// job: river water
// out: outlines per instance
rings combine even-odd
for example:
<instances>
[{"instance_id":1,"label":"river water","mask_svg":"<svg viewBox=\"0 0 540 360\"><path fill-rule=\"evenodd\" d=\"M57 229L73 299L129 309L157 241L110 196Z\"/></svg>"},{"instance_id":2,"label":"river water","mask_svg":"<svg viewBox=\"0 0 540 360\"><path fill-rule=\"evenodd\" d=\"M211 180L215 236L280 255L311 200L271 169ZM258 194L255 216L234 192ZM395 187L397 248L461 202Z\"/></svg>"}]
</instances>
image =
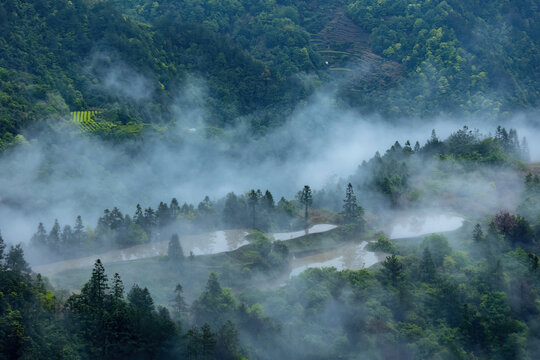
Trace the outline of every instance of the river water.
<instances>
[{"instance_id":1,"label":"river water","mask_svg":"<svg viewBox=\"0 0 540 360\"><path fill-rule=\"evenodd\" d=\"M351 242L328 251L291 260L289 277L297 275L308 268L334 267L339 270L347 269L356 270L369 267L383 260L388 254L365 251L368 241L359 241ZM91 267L97 258L101 259L104 264L113 262L133 260L166 255L169 241L160 241L102 253L83 258L75 259L34 267L34 271L47 275L52 275L70 269ZM437 215L409 215L397 217L390 225L390 239L396 239L424 235L439 232L451 231L461 227L464 219L453 215L435 214ZM215 254L235 250L249 243L245 238L248 233L242 230L227 230L195 235L183 236L180 241L186 257L191 251L195 255ZM307 230L270 234L276 240L290 240L311 233L325 232L334 229L337 225L325 224L317 224Z\"/></svg>"},{"instance_id":2,"label":"river water","mask_svg":"<svg viewBox=\"0 0 540 360\"><path fill-rule=\"evenodd\" d=\"M444 214L438 214L434 215L408 215L399 217L393 221L389 234L390 239L396 239L419 236L456 230L462 226L464 219L456 215Z\"/></svg>"},{"instance_id":3,"label":"river water","mask_svg":"<svg viewBox=\"0 0 540 360\"><path fill-rule=\"evenodd\" d=\"M316 224L309 228L308 231L303 230L299 231L291 232L279 233L275 233L271 234L274 240L280 240L282 241L289 240L309 234L329 231L337 227L336 225L328 224Z\"/></svg>"},{"instance_id":4,"label":"river water","mask_svg":"<svg viewBox=\"0 0 540 360\"><path fill-rule=\"evenodd\" d=\"M88 257L68 260L50 264L34 267L33 270L44 275L50 275L70 269L91 267L98 258L105 264L121 261L127 261L166 255L168 248L168 241L161 241L139 245L123 249L113 250L100 254L93 255ZM184 236L180 240L184 253L187 257L192 251L194 255L203 255L214 254L234 250L249 243L245 238L248 233L242 230L227 230L201 234Z\"/></svg>"},{"instance_id":5,"label":"river water","mask_svg":"<svg viewBox=\"0 0 540 360\"><path fill-rule=\"evenodd\" d=\"M290 264L290 269L289 278L299 274L308 268L334 267L338 270L350 269L351 270L358 270L369 267L385 259L388 254L364 250L368 243L366 240L359 242L352 242L325 252L292 260ZM402 238L413 237L456 230L462 226L464 219L458 216L446 214L435 214L433 215L406 215L397 217L390 225L389 237L396 240Z\"/></svg>"}]
</instances>

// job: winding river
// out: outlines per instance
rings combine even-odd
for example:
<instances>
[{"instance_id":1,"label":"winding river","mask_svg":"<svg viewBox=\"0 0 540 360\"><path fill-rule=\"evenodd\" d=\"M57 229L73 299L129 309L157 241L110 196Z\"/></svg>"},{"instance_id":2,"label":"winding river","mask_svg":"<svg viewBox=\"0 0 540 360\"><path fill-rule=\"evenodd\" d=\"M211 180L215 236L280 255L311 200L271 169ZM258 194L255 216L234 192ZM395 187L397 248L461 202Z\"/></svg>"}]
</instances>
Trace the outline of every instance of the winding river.
<instances>
[{"instance_id":1,"label":"winding river","mask_svg":"<svg viewBox=\"0 0 540 360\"><path fill-rule=\"evenodd\" d=\"M300 258L293 258L290 265L290 269L289 278L299 274L308 268L334 267L338 270L350 269L351 270L359 270L363 268L367 268L385 259L388 254L364 250L368 243L366 240L359 242L352 242L331 250L313 255ZM462 226L464 219L458 216L445 214L436 214L432 215L406 215L397 217L390 225L390 239L396 239L414 237L436 233L440 233L455 230Z\"/></svg>"},{"instance_id":2,"label":"winding river","mask_svg":"<svg viewBox=\"0 0 540 360\"><path fill-rule=\"evenodd\" d=\"M367 241L359 241L351 242L328 251L291 260L289 277L297 275L308 268L334 267L339 270L347 269L356 270L369 267L383 260L387 254L366 251ZM111 251L82 258L68 260L34 267L35 271L47 276L71 269L91 267L97 258L101 259L104 264L167 255L168 241L161 241ZM450 231L461 227L464 219L453 215L407 215L396 218L389 226L389 233L391 239L419 236L432 233ZM247 232L240 230L226 230L202 234L183 236L180 240L185 254L203 255L214 254L235 250L249 243L246 239ZM334 229L337 225L325 224L318 224L313 226L307 231L300 231L270 234L276 240L290 240L311 233L325 232Z\"/></svg>"},{"instance_id":3,"label":"winding river","mask_svg":"<svg viewBox=\"0 0 540 360\"><path fill-rule=\"evenodd\" d=\"M105 264L122 261L134 260L166 255L168 248L168 241L159 241L135 246L123 249L113 250L104 253L92 255L84 258L73 259L34 267L33 270L44 275L52 275L70 269L91 267L98 258ZM242 230L226 230L194 235L189 235L181 237L180 241L185 255L189 255L191 251L195 255L202 255L215 254L234 250L249 243L245 238L248 233Z\"/></svg>"}]
</instances>

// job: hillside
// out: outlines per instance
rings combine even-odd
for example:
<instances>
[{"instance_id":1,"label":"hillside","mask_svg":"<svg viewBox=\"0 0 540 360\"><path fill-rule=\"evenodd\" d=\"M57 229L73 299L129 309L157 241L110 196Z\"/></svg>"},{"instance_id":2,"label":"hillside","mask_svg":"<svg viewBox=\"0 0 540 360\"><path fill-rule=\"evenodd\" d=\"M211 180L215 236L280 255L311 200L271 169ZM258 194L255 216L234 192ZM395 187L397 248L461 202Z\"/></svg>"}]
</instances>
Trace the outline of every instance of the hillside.
<instances>
[{"instance_id":1,"label":"hillside","mask_svg":"<svg viewBox=\"0 0 540 360\"><path fill-rule=\"evenodd\" d=\"M117 141L139 133L133 126L120 134L122 126L131 122L166 123L187 117L185 107L201 106L208 110L205 120L209 125L222 127L233 124L240 117L247 117L254 133L264 133L267 129L279 126L299 101L327 85L337 86L342 102L363 112L381 114L389 118L409 116L426 117L442 114L506 117L513 112L534 110L539 102L539 8L535 1L494 1L485 6L459 0L423 2L408 0L385 2L366 0L301 1L295 2L257 0L246 3L229 0L212 2L135 0L131 1L61 1L9 0L0 4L0 148L17 143L15 136L28 126L46 118L69 117L68 112L105 109L102 120L117 125L100 134ZM178 112L178 101L184 106Z\"/></svg>"}]
</instances>

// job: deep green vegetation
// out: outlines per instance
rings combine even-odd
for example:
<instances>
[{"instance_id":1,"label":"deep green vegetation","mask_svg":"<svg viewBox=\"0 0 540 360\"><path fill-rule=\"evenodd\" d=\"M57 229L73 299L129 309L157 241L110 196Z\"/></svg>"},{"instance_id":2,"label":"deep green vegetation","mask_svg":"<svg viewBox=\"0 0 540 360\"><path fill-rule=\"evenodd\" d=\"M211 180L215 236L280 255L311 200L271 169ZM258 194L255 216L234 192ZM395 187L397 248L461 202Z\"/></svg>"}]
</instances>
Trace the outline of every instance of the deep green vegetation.
<instances>
[{"instance_id":1,"label":"deep green vegetation","mask_svg":"<svg viewBox=\"0 0 540 360\"><path fill-rule=\"evenodd\" d=\"M48 233L41 222L31 240L31 253L38 253L45 251L51 254L48 261L81 256L115 248L123 248L155 241L166 240L180 229L181 234L190 234L221 229L231 229L248 228L263 231L289 230L303 227L310 219L300 217L296 202L282 197L276 205L270 191L266 190L265 195L259 190L250 190L246 194L238 195L231 193L213 203L207 195L196 207L185 202L181 207L175 197L168 205L162 201L155 211L151 206L143 209L138 203L133 217L122 213L116 206L111 210L105 208L103 216L98 219L95 229L84 225L81 216L77 216L74 226L68 225L61 227L57 219ZM357 214L354 223L363 221L362 217Z\"/></svg>"},{"instance_id":2,"label":"deep green vegetation","mask_svg":"<svg viewBox=\"0 0 540 360\"><path fill-rule=\"evenodd\" d=\"M356 23L369 32L372 50L388 59L404 64L408 75L386 94L389 98L383 98L376 92L367 95L372 101L371 109L378 111L384 105L390 106L389 112L396 114L431 114L435 111L473 113L480 109L494 113L511 111L523 106L537 107L539 102L538 65L540 58L538 14L540 10L534 1L498 1L487 3L455 0L426 2L413 0L391 1L360 0L351 2L347 7L348 13Z\"/></svg>"},{"instance_id":3,"label":"deep green vegetation","mask_svg":"<svg viewBox=\"0 0 540 360\"><path fill-rule=\"evenodd\" d=\"M107 139L118 141L139 136L144 130L161 132L155 124L175 122L189 126L191 109L198 106L207 110L206 125L221 127L233 124L238 117L246 116L253 133L259 134L282 123L296 104L322 85L340 78L342 102L367 111L391 116L487 113L491 116L507 116L511 110L533 110L538 104L539 10L533 1L495 1L487 5L459 0L422 2L410 1L333 0L288 2L259 0L250 2L224 1L62 1L8 0L0 5L0 150L24 141L17 136L25 129L45 119L68 119L70 111L102 110L97 120L107 126L88 129Z\"/></svg>"},{"instance_id":4,"label":"deep green vegetation","mask_svg":"<svg viewBox=\"0 0 540 360\"><path fill-rule=\"evenodd\" d=\"M298 193L295 200L286 200L283 196L276 204L270 191L252 190L240 195L229 193L223 198L213 201L207 195L197 206L186 203L181 206L175 197L169 203L160 202L156 210L150 206L144 209L138 204L133 215L125 214L118 208L106 209L93 228L84 225L80 216L76 218L75 224L62 226L56 221L48 233L41 222L31 241L33 245L31 252L49 251L51 255L49 261L80 256L115 248L123 248L153 241L166 240L174 233L187 234L223 229L249 228L266 232L295 230L308 227L316 218L310 210L313 206L339 213L331 218L334 222L359 225L363 231L365 210L358 203L354 188L359 189L360 203L369 204L373 211L388 206L398 209L430 206L433 198L447 199L445 206L459 212L477 216L479 210L488 214L496 209L486 201L480 200L484 195L475 188L461 188L463 180L458 180L449 188L448 179L470 176L473 180L491 182L494 169L501 173L525 169L523 161L529 158L526 139L519 140L517 132L513 129L507 130L499 126L493 136L486 136L465 127L452 134L445 140L439 139L434 130L430 139L422 146L417 142L414 147L407 141L404 147L397 142L382 156L378 153L371 159L361 165L345 187L345 195L334 188L313 192L307 184ZM528 188L535 189L536 179L532 175L527 178ZM498 176L504 192L506 178ZM385 245L381 243L377 250L386 252ZM533 197L529 201L534 208L537 198ZM478 201L486 208L479 209ZM531 196L535 196L535 190L531 190Z\"/></svg>"},{"instance_id":5,"label":"deep green vegetation","mask_svg":"<svg viewBox=\"0 0 540 360\"><path fill-rule=\"evenodd\" d=\"M490 203L487 199L481 200L482 194L490 189L476 187L479 181L499 183L501 190L495 187L495 194L501 196L503 192L510 189L505 184L515 171L525 171L525 163L529 158L529 150L525 137L520 141L515 129L507 130L499 126L493 136L486 136L465 126L452 134L445 140L439 139L434 129L429 140L422 146L417 142L413 147L408 140L403 147L398 141L382 155L377 152L373 158L362 164L350 179L361 191L360 203L374 203L374 207L389 204L395 208L403 208L418 206L430 206L433 198L445 199L446 205L462 213L470 212L468 208L479 205L489 207ZM471 209L473 216L478 216L477 209ZM497 172L498 176L494 180L492 175Z\"/></svg>"},{"instance_id":6,"label":"deep green vegetation","mask_svg":"<svg viewBox=\"0 0 540 360\"><path fill-rule=\"evenodd\" d=\"M538 357L539 271L540 236L539 177L530 173L524 175L526 152L515 131L499 127L492 138L464 128L442 141L434 134L424 146L395 145L383 156L377 156L359 169L368 175L366 185L349 183L335 201L328 201L331 191L312 191L307 185L298 194L299 203L282 199L283 210L277 210L271 193L252 190L240 196L231 193L213 205L207 197L198 206L161 203L157 210L137 208L133 220L114 208L99 219L97 230L85 229L79 217L73 229L61 231L57 223L50 232L37 231L47 239L69 233L74 239L106 231L106 240L122 247L120 239L135 239L134 234L118 231L128 219L146 241L158 235L166 237L163 226L182 219L183 228L192 223L205 228L267 226L266 230L281 229L279 219L287 214L287 224L303 228L307 209L310 222L321 214L322 199L335 207L334 219L340 219L342 226L324 233L310 234L287 241L274 241L255 229L248 237L250 244L231 252L201 256L185 255L178 234L168 237L168 256L111 264L112 280L98 259L88 282L88 269L70 270L53 276L55 282L81 291L71 295L58 290L56 295L46 280L30 271L19 245L4 253L4 242L0 241L1 354L9 358L149 358L238 359L242 358L273 359L383 358L388 359L510 359ZM447 189L453 174L461 177L489 171L497 174L512 170L525 185L512 192L516 197L515 211L495 209L493 204L481 207L445 200L448 209L459 208L468 219L462 228L454 232L393 241L370 229L385 225L381 202L402 209L411 209L430 200L456 197L455 188L439 194L428 187L418 187L418 183L442 182ZM293 279L282 278L289 272L292 259L332 249L345 243L375 236L368 249L389 254L384 261L369 269L337 271L333 268L309 269ZM407 179L398 198L383 185L398 176L388 171L403 172L404 167L419 171L416 161L431 169ZM364 210L356 198L377 198ZM119 274L124 274L132 286L126 294ZM157 307L149 290L157 291ZM380 165L367 173L374 161Z\"/></svg>"},{"instance_id":7,"label":"deep green vegetation","mask_svg":"<svg viewBox=\"0 0 540 360\"><path fill-rule=\"evenodd\" d=\"M186 356L199 359L241 357L269 359L348 358L442 359L497 358L503 359L536 358L537 351L538 280L538 221L531 222L520 216L502 212L473 227L469 225L447 236L435 235L393 243L380 237L377 243L389 245L398 253L388 257L380 266L367 270L339 272L331 268L308 270L278 290L254 290L247 287L237 295L222 286L216 274L210 273L207 284L192 301L183 297L184 286L178 285L169 310L155 306L147 289L135 285L125 298L122 282L117 274L109 282L100 261L96 262L91 278L79 293L65 300L57 299L40 277L31 274L19 248L12 248L2 261L2 314L2 352L7 356L53 357L110 358L135 355L141 358L168 358L172 356ZM193 278L193 266L186 264L175 269L176 275L189 272ZM249 277L240 281L237 273L233 282L249 284ZM254 277L254 284L263 280L259 277Z\"/></svg>"},{"instance_id":8,"label":"deep green vegetation","mask_svg":"<svg viewBox=\"0 0 540 360\"><path fill-rule=\"evenodd\" d=\"M527 141L514 130L499 126L488 136L466 126L442 140L434 129L427 143L396 142L384 153L362 163L354 174L318 190L306 185L290 200L254 189L214 200L207 196L198 204L162 202L156 207L136 205L132 216L120 210L124 194L134 190L126 183L109 191L107 181L64 201L91 206L105 198L118 206L105 210L93 228L75 213L73 226L55 222L49 230L40 222L29 244L8 246L0 235L0 359L25 359L527 359L540 359L540 176L530 159ZM156 159L162 149L184 155L194 148L194 161L209 167L217 166L222 152L227 160L245 161L247 169L270 156L272 167L289 159L289 146L314 140L299 131L276 147L271 133L307 108L306 117L317 112L317 90L329 95L330 108L350 118L373 113L372 120L411 124L440 116L460 119L473 117L506 122L517 112L533 119L540 104L540 6L536 0L496 0L488 2L457 0L248 0L3 0L0 4L0 160L16 159L4 167L6 178L29 166L41 192L58 192L54 178L74 179L90 166L106 173L138 163L149 163L146 173L132 171L130 181L169 189L198 173L172 155L162 162L184 169L163 180ZM455 231L392 241L392 222L400 215L442 212L462 215L465 225ZM205 256L184 251L182 236L224 229L248 232L237 249ZM168 254L105 265L97 258L92 269L68 265L89 255L162 241ZM328 253L357 244L357 251L341 257L356 257L360 252L375 251L387 257L369 268L342 270L320 266ZM18 211L44 214L52 205L36 196L26 204L3 188L0 206ZM335 224L337 228L282 241L272 239L271 232L300 231L321 223ZM35 266L68 259L63 270L48 279L33 271L25 259L25 253ZM321 255L322 262L291 278L300 261ZM248 142L258 155L243 156ZM301 162L305 153L292 151L291 157Z\"/></svg>"}]
</instances>

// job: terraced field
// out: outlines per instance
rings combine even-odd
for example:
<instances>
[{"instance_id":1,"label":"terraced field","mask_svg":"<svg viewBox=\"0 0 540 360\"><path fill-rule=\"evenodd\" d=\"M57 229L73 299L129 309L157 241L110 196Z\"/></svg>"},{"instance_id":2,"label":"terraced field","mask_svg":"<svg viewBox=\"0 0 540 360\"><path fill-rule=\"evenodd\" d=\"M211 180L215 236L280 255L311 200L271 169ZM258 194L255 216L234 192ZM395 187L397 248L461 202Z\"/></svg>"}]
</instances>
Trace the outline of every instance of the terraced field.
<instances>
[{"instance_id":1,"label":"terraced field","mask_svg":"<svg viewBox=\"0 0 540 360\"><path fill-rule=\"evenodd\" d=\"M79 125L83 131L90 132L106 131L110 131L115 125L107 121L96 120L96 116L103 112L100 110L89 110L85 111L79 111L71 112L72 120L75 124Z\"/></svg>"},{"instance_id":2,"label":"terraced field","mask_svg":"<svg viewBox=\"0 0 540 360\"><path fill-rule=\"evenodd\" d=\"M345 9L338 9L325 27L319 32L311 35L311 42L318 50L325 62L329 75L344 80L349 84L346 88L353 97L364 92L366 88L386 88L403 76L404 66L395 62L386 60L372 52L368 33L354 23L346 14Z\"/></svg>"}]
</instances>

